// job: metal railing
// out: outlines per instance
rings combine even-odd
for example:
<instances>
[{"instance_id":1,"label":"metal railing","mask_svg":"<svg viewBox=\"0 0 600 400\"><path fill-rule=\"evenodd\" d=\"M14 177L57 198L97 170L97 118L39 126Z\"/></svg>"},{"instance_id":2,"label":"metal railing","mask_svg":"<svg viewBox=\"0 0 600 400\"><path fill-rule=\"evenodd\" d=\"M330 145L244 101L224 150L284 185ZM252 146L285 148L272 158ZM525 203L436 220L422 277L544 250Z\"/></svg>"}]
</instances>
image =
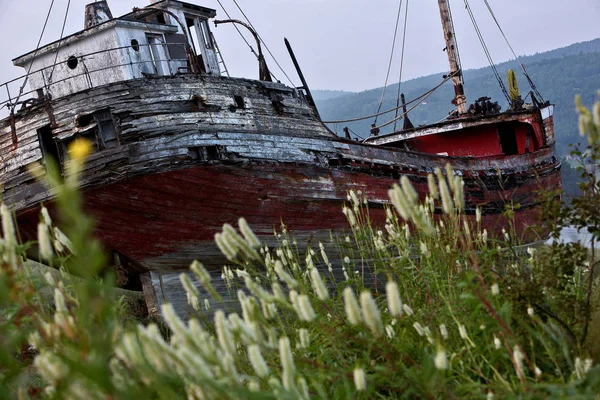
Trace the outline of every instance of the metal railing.
<instances>
[{"instance_id":1,"label":"metal railing","mask_svg":"<svg viewBox=\"0 0 600 400\"><path fill-rule=\"evenodd\" d=\"M24 91L28 80L32 75L41 74L45 81L45 73L51 70L50 77L52 76L56 67L69 63L68 59L40 69L32 71L27 74L0 84L0 110L7 107L10 112L14 112L17 106L21 105L25 106L29 102L38 100L39 96L33 97L32 95L37 93L39 89L44 90L46 96L52 87L67 81L85 77L87 83L88 89L95 87L92 75L98 73L113 69L117 69L130 66L145 64L151 64L153 73L157 73L158 63L166 63L168 67L169 73L171 75L182 73L187 73L188 67L187 59L174 59L170 58L162 59L155 59L151 56L153 50L149 49L144 60L134 61L131 51L135 51L139 55L139 48L157 46L157 44L136 44L137 50L131 46L126 46L107 49L76 56L77 60L83 67L83 72L74 74L62 79L55 81L45 82L43 87L27 91ZM124 54L123 50L131 50L126 52L130 62L110 64L112 65L105 65L99 68L89 69L86 64L86 59L88 60L93 56L103 55L113 52L118 52ZM167 46L181 46L181 49L185 50L184 43L160 43L158 46L162 46L166 53ZM145 71L137 71L133 70L130 71L135 78L140 74L144 75ZM14 94L14 88L18 82L19 89L17 94ZM11 93L11 85L13 88L13 93ZM186 65L186 67L181 67L181 64Z\"/></svg>"}]
</instances>

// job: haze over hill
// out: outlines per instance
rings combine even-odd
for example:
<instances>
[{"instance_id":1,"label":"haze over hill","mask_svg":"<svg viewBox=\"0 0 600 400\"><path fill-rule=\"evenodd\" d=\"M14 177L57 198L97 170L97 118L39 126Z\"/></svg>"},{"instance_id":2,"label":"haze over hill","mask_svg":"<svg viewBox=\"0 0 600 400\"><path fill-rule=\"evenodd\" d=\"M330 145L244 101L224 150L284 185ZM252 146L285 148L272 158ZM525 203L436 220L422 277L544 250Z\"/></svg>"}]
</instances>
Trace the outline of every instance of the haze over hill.
<instances>
[{"instance_id":1,"label":"haze over hill","mask_svg":"<svg viewBox=\"0 0 600 400\"><path fill-rule=\"evenodd\" d=\"M556 104L555 113L556 132L559 154L565 154L569 152L568 144L580 141L577 125L577 115L574 108L574 96L581 93L584 104L591 105L597 98L597 92L600 87L600 38L594 40L520 58L544 99ZM357 93L313 90L314 95L323 120L337 120L353 118L376 114L381 97L382 87ZM431 95L423 104L408 114L414 125L433 123L443 119L454 108L450 103L453 97L453 86L448 82ZM503 109L507 109L507 103L490 67L464 71L467 101L471 103L480 97L487 96L500 103ZM439 84L447 71L406 81L401 84L401 90L409 101ZM514 60L496 65L500 74L506 85L506 75L509 68L516 71L523 98L527 95L531 89L518 64ZM331 125L341 136L343 127L347 126L359 136L366 137L374 118L353 123ZM393 83L387 87L381 110L387 110L396 107L398 85ZM395 117L393 113L382 116L377 119L377 124L383 123ZM388 133L393 128L393 124L381 130ZM401 128L401 120L396 129Z\"/></svg>"}]
</instances>

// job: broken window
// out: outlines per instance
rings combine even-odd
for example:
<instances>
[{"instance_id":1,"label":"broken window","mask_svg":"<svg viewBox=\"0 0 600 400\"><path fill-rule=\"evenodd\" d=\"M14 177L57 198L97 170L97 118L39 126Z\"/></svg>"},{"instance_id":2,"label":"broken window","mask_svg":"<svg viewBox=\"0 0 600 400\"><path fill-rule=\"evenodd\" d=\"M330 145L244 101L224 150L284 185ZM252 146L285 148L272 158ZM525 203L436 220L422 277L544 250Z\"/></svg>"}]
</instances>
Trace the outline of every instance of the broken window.
<instances>
[{"instance_id":1,"label":"broken window","mask_svg":"<svg viewBox=\"0 0 600 400\"><path fill-rule=\"evenodd\" d=\"M118 132L113 119L112 115L109 110L101 110L94 114L95 116L98 128L99 138L103 148L113 148L119 146L118 136Z\"/></svg>"},{"instance_id":2,"label":"broken window","mask_svg":"<svg viewBox=\"0 0 600 400\"><path fill-rule=\"evenodd\" d=\"M37 130L44 165L46 165L46 159L50 158L54 159L59 166L60 164L60 159L58 147L53 135L50 125L47 125Z\"/></svg>"}]
</instances>

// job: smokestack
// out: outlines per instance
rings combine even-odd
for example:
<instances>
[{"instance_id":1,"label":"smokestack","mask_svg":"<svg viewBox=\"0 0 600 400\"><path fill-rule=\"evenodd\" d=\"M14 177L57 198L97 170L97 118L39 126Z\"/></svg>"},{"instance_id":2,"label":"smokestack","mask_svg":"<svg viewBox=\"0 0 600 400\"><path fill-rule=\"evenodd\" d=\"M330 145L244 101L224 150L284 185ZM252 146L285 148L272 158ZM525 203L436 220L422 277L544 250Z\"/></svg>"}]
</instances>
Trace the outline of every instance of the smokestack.
<instances>
[{"instance_id":1,"label":"smokestack","mask_svg":"<svg viewBox=\"0 0 600 400\"><path fill-rule=\"evenodd\" d=\"M84 26L86 30L92 27L107 21L113 18L111 11L108 4L106 0L100 0L93 3L86 5L85 12L85 21Z\"/></svg>"}]
</instances>

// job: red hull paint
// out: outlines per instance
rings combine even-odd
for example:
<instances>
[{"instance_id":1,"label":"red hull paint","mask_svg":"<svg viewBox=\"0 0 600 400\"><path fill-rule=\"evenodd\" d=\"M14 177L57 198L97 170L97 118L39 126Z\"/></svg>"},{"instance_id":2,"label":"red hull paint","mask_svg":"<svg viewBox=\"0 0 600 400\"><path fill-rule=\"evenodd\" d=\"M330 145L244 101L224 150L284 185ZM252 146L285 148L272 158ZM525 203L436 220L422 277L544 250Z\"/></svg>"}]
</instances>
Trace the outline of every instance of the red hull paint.
<instances>
[{"instance_id":1,"label":"red hull paint","mask_svg":"<svg viewBox=\"0 0 600 400\"><path fill-rule=\"evenodd\" d=\"M396 180L388 178L312 166L288 166L280 164L256 164L241 167L220 165L191 167L186 169L136 177L104 187L87 190L85 194L85 207L97 220L97 234L106 246L149 269L174 269L187 267L194 257L218 266L223 260L213 241L215 233L219 231L224 223L236 224L238 217L245 217L259 236L272 239L273 231L283 221L293 235L299 235L301 245L328 238L328 230L350 229L341 209L349 189L364 191L371 204L370 216L376 226L382 227L385 222L385 213L381 204L388 202L388 190ZM513 203L532 204L535 200L534 190L560 186L560 174L549 174L530 184L505 191L496 188L482 188L481 182L466 179L466 197L468 205L481 204L489 209L490 201L502 209L502 203L512 199ZM536 208L524 208L516 212L514 224L518 233L534 225L538 212ZM483 225L493 236L506 226L506 221L498 211L483 216ZM20 218L31 233L35 232L36 213L27 213ZM412 176L416 189L424 196L428 188L424 176Z\"/></svg>"}]
</instances>

